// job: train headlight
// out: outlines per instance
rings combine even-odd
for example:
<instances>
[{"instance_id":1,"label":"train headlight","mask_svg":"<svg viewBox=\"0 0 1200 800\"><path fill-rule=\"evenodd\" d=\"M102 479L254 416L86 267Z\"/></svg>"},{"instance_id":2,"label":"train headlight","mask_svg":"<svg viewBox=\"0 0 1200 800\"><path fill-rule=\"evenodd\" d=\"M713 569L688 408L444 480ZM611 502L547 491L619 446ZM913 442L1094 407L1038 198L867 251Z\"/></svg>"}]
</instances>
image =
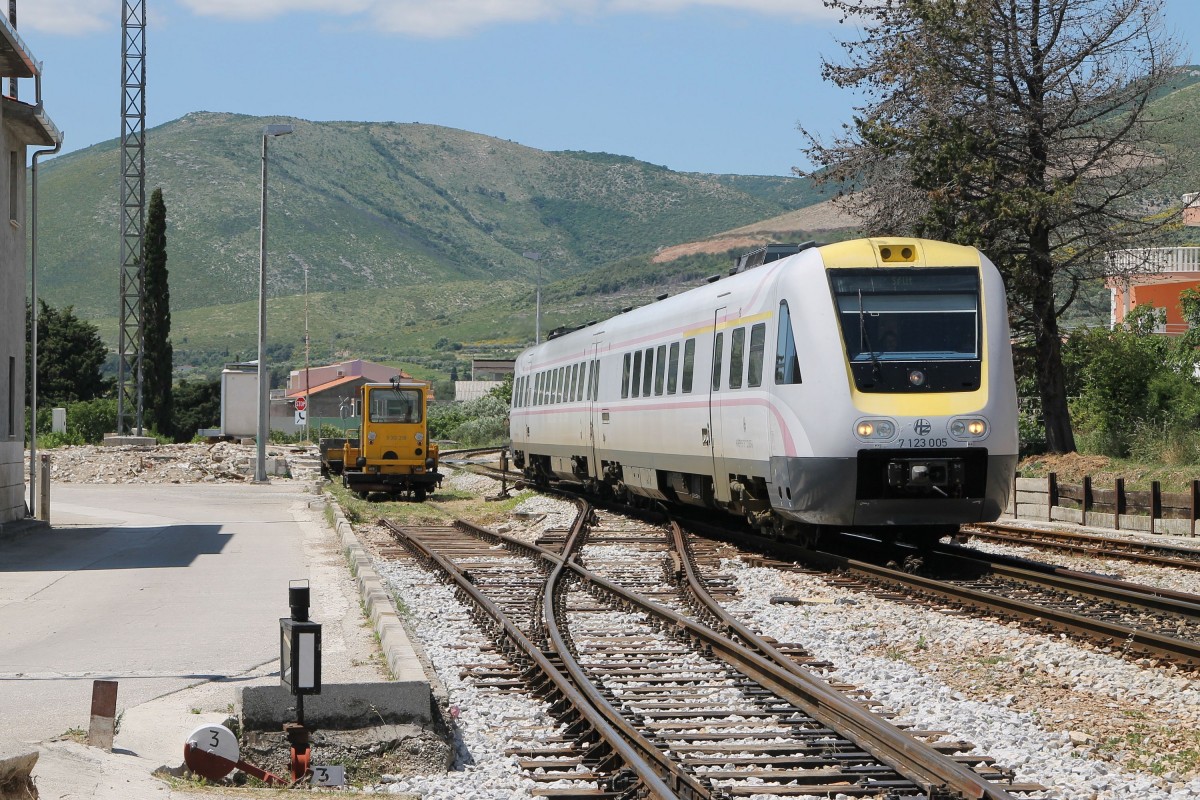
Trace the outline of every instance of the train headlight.
<instances>
[{"instance_id":1,"label":"train headlight","mask_svg":"<svg viewBox=\"0 0 1200 800\"><path fill-rule=\"evenodd\" d=\"M953 438L961 440L971 440L985 438L988 432L988 424L985 418L956 418L951 421L948 428L950 434Z\"/></svg>"},{"instance_id":2,"label":"train headlight","mask_svg":"<svg viewBox=\"0 0 1200 800\"><path fill-rule=\"evenodd\" d=\"M896 429L895 423L888 419L862 419L855 424L855 432L858 438L863 440L874 441L889 440L895 435Z\"/></svg>"}]
</instances>

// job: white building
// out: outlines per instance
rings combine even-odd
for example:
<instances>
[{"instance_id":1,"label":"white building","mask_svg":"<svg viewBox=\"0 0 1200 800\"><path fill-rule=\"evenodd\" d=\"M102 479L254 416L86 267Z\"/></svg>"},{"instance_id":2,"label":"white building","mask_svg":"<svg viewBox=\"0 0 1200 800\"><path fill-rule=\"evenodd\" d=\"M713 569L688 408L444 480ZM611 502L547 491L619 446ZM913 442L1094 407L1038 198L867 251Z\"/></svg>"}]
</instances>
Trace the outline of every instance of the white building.
<instances>
[{"instance_id":1,"label":"white building","mask_svg":"<svg viewBox=\"0 0 1200 800\"><path fill-rule=\"evenodd\" d=\"M0 197L0 213L7 213L9 224L0 226L0 525L26 516L25 489L26 466L24 462L26 332L25 328L27 223L26 202L26 174L30 147L51 146L61 139L61 134L40 107L21 102L8 94L12 91L10 78L31 78L40 82L40 65L5 17L0 17L0 88L5 94L0 100ZM30 91L35 97L42 93Z\"/></svg>"}]
</instances>

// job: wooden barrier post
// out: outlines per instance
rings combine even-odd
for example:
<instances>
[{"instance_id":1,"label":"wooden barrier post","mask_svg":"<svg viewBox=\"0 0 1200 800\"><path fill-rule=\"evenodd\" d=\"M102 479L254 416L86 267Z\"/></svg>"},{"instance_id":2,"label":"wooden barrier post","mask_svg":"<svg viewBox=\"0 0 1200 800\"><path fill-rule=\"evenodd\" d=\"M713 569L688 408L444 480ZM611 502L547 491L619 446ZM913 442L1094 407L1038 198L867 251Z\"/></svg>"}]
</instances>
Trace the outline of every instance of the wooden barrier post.
<instances>
[{"instance_id":1,"label":"wooden barrier post","mask_svg":"<svg viewBox=\"0 0 1200 800\"><path fill-rule=\"evenodd\" d=\"M1120 516L1126 512L1126 499L1123 478L1116 478L1115 482L1114 515L1114 530L1121 530L1121 525Z\"/></svg>"},{"instance_id":2,"label":"wooden barrier post","mask_svg":"<svg viewBox=\"0 0 1200 800\"><path fill-rule=\"evenodd\" d=\"M1088 514L1093 502L1092 492L1091 477L1085 475L1083 478L1082 499L1081 503L1082 507L1081 525L1086 527L1088 523Z\"/></svg>"},{"instance_id":3,"label":"wooden barrier post","mask_svg":"<svg viewBox=\"0 0 1200 800\"><path fill-rule=\"evenodd\" d=\"M93 684L90 724L87 739L88 744L108 751L112 750L115 733L116 717L117 681L95 680Z\"/></svg>"},{"instance_id":4,"label":"wooden barrier post","mask_svg":"<svg viewBox=\"0 0 1200 800\"><path fill-rule=\"evenodd\" d=\"M1047 521L1053 521L1053 509L1058 503L1059 499L1057 479L1056 473L1050 472L1047 478L1047 496L1048 502Z\"/></svg>"},{"instance_id":5,"label":"wooden barrier post","mask_svg":"<svg viewBox=\"0 0 1200 800\"><path fill-rule=\"evenodd\" d=\"M1193 480L1191 484L1190 521L1189 532L1189 536L1195 537L1196 531L1197 512L1200 507L1200 480Z\"/></svg>"},{"instance_id":6,"label":"wooden barrier post","mask_svg":"<svg viewBox=\"0 0 1200 800\"><path fill-rule=\"evenodd\" d=\"M1163 517L1161 485L1159 481L1152 481L1151 486L1150 532L1152 534L1156 532L1155 524L1155 520Z\"/></svg>"}]
</instances>

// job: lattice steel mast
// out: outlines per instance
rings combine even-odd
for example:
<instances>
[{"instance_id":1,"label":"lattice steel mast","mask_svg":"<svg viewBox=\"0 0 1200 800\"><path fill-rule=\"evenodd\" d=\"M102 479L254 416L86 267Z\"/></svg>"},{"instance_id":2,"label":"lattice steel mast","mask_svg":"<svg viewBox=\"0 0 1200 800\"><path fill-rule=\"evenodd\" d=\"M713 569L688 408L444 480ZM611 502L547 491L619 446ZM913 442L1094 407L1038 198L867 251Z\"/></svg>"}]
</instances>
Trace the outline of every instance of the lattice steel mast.
<instances>
[{"instance_id":1,"label":"lattice steel mast","mask_svg":"<svg viewBox=\"0 0 1200 800\"><path fill-rule=\"evenodd\" d=\"M135 422L138 436L143 432L144 269L143 249L145 222L145 100L146 78L145 47L145 0L123 0L122 28L123 48L120 222L121 238L120 324L119 329L117 434L127 434Z\"/></svg>"}]
</instances>

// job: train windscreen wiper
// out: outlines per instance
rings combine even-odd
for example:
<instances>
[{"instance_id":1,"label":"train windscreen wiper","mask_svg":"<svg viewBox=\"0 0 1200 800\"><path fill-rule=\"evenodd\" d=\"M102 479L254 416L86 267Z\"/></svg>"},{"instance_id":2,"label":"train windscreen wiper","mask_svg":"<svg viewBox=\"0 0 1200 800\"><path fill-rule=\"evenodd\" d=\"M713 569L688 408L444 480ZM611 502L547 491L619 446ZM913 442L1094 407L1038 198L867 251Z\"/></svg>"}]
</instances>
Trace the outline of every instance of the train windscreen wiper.
<instances>
[{"instance_id":1,"label":"train windscreen wiper","mask_svg":"<svg viewBox=\"0 0 1200 800\"><path fill-rule=\"evenodd\" d=\"M857 292L858 296L860 339L860 352L864 351L868 352L873 366L873 375L875 380L879 380L881 376L881 363L870 342L868 333L861 289Z\"/></svg>"}]
</instances>

